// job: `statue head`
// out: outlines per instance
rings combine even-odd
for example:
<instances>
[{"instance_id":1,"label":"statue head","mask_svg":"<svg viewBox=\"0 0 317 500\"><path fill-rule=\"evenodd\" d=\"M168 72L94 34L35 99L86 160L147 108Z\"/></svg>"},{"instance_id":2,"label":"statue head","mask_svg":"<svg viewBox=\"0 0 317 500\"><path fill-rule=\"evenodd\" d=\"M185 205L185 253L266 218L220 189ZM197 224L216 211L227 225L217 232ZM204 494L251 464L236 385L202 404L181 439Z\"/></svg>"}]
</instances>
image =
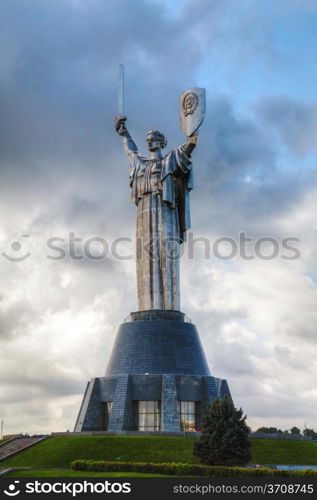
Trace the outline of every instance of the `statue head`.
<instances>
[{"instance_id":1,"label":"statue head","mask_svg":"<svg viewBox=\"0 0 317 500\"><path fill-rule=\"evenodd\" d=\"M156 130L152 130L147 133L147 142L149 151L155 151L158 149L162 149L166 147L167 143L167 141L164 135L160 132Z\"/></svg>"}]
</instances>

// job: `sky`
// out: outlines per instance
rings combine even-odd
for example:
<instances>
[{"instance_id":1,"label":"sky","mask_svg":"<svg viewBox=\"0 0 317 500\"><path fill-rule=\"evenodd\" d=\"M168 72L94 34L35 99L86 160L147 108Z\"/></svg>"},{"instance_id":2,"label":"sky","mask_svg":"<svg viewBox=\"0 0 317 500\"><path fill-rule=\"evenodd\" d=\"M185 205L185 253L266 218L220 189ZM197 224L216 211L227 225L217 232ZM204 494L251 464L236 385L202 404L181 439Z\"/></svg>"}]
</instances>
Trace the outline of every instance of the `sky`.
<instances>
[{"instance_id":1,"label":"sky","mask_svg":"<svg viewBox=\"0 0 317 500\"><path fill-rule=\"evenodd\" d=\"M235 405L243 410L253 431L261 426L317 428L317 224L317 70L316 66L317 28L317 3L313 0L241 0L237 3L227 0L54 0L1 0L0 11L0 420L4 421L3 433L64 431L73 428L88 379L103 376L118 326L137 306L133 239L136 211L130 200L127 160L113 126L116 109L116 86L119 63L125 65L125 107L127 126L141 153L146 155L146 131L160 129L167 137L169 150L185 141L179 122L179 96L185 88L206 87L207 103L205 120L199 132L199 143L193 154L195 188L191 194L191 235L181 260L181 309L197 325L212 375L227 379ZM247 237L247 259L241 251L240 233ZM230 257L233 240L237 243L237 254ZM214 252L205 255L206 240Z\"/></svg>"}]
</instances>

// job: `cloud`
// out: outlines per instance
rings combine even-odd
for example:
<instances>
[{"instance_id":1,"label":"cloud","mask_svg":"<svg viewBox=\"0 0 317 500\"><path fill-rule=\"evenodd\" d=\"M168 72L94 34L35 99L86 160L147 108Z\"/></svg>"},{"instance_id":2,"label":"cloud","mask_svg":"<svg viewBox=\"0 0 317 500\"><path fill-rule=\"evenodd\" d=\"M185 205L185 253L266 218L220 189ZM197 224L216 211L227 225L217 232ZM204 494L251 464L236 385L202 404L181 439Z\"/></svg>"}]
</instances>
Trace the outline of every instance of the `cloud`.
<instances>
[{"instance_id":1,"label":"cloud","mask_svg":"<svg viewBox=\"0 0 317 500\"><path fill-rule=\"evenodd\" d=\"M315 102L299 102L284 96L279 96L264 99L259 102L258 109L260 113L265 120L266 124L278 134L279 134L285 146L293 153L301 157L309 154L316 153L316 141L315 141L317 126L316 110L317 107Z\"/></svg>"},{"instance_id":2,"label":"cloud","mask_svg":"<svg viewBox=\"0 0 317 500\"><path fill-rule=\"evenodd\" d=\"M11 303L3 300L1 301L0 326L0 337L8 338L17 336L18 335L26 335L31 327L36 327L40 321L36 313L32 307L32 305L23 300L21 300Z\"/></svg>"},{"instance_id":3,"label":"cloud","mask_svg":"<svg viewBox=\"0 0 317 500\"><path fill-rule=\"evenodd\" d=\"M128 162L112 124L116 111L116 84L118 64L125 63L127 124L142 153L146 153L145 132L153 127L164 131L172 148L184 141L178 122L178 97L185 88L197 85L207 86L207 113L192 160L196 185L191 198L194 237L205 236L212 242L219 236L237 237L242 230L255 239L265 235L274 236L280 243L286 235L300 238L300 260L245 261L239 257L225 262L213 257L206 261L198 249L194 259L182 259L182 308L197 324L213 375L228 378L235 403L248 413L251 425L302 426L305 420L317 428L313 381L317 376L314 354L316 314L316 202L315 153L316 103L303 95L292 96L284 84L284 92L265 93L262 85L281 76L272 70L278 67L290 71L272 35L289 14L276 6L268 15L253 2L245 1L234 7L233 2L209 0L173 3L159 0L142 0L138 2L67 0L44 3L39 0L13 2L3 0L0 9L0 153L0 250L9 253L12 241L19 241L30 257L17 265L0 256L1 414L7 423L7 432L72 429L87 379L104 373L118 325L137 306L134 260L117 260L111 255L100 261L86 258L74 260L69 257L70 233L81 239L76 248L82 256L88 238L103 237L110 244L119 237L134 238L135 206L129 201ZM59 247L67 253L62 260L47 259L49 238L60 238ZM128 242L120 247L124 252L134 251ZM293 2L295 14L302 6Z\"/></svg>"}]
</instances>

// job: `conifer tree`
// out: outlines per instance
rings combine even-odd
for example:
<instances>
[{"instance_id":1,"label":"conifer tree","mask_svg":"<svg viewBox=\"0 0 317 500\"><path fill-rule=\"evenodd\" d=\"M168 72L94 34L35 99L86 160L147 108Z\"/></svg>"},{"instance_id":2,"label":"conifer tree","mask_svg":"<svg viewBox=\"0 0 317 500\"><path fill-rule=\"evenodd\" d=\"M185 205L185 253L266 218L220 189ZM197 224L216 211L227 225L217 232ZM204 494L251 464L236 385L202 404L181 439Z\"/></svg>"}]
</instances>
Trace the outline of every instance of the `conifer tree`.
<instances>
[{"instance_id":1,"label":"conifer tree","mask_svg":"<svg viewBox=\"0 0 317 500\"><path fill-rule=\"evenodd\" d=\"M243 413L242 409L236 409L230 397L226 397L222 399L216 399L212 404L208 405L205 416L201 435L199 439L194 442L194 455L200 458L201 463L211 465L231 466L238 465L244 465L251 459L250 446L251 444L248 435L251 430L246 423L246 416L243 417Z\"/></svg>"}]
</instances>

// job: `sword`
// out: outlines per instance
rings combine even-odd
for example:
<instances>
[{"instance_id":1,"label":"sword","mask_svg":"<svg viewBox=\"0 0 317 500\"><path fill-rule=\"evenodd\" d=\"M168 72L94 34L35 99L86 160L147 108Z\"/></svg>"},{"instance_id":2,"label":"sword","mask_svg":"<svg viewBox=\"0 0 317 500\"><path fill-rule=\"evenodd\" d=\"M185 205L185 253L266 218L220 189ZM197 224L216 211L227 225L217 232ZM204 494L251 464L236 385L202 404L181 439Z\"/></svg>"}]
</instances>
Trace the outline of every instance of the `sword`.
<instances>
[{"instance_id":1,"label":"sword","mask_svg":"<svg viewBox=\"0 0 317 500\"><path fill-rule=\"evenodd\" d=\"M122 118L126 121L126 117L124 117L124 67L121 63L121 65L119 65L118 77L117 90L118 91L117 98L118 113L118 117ZM123 133L123 131L124 123L122 123L120 127L119 133Z\"/></svg>"},{"instance_id":2,"label":"sword","mask_svg":"<svg viewBox=\"0 0 317 500\"><path fill-rule=\"evenodd\" d=\"M117 98L118 112L118 116L123 117L124 117L124 67L121 63L119 66L118 79L117 89L118 91Z\"/></svg>"}]
</instances>

